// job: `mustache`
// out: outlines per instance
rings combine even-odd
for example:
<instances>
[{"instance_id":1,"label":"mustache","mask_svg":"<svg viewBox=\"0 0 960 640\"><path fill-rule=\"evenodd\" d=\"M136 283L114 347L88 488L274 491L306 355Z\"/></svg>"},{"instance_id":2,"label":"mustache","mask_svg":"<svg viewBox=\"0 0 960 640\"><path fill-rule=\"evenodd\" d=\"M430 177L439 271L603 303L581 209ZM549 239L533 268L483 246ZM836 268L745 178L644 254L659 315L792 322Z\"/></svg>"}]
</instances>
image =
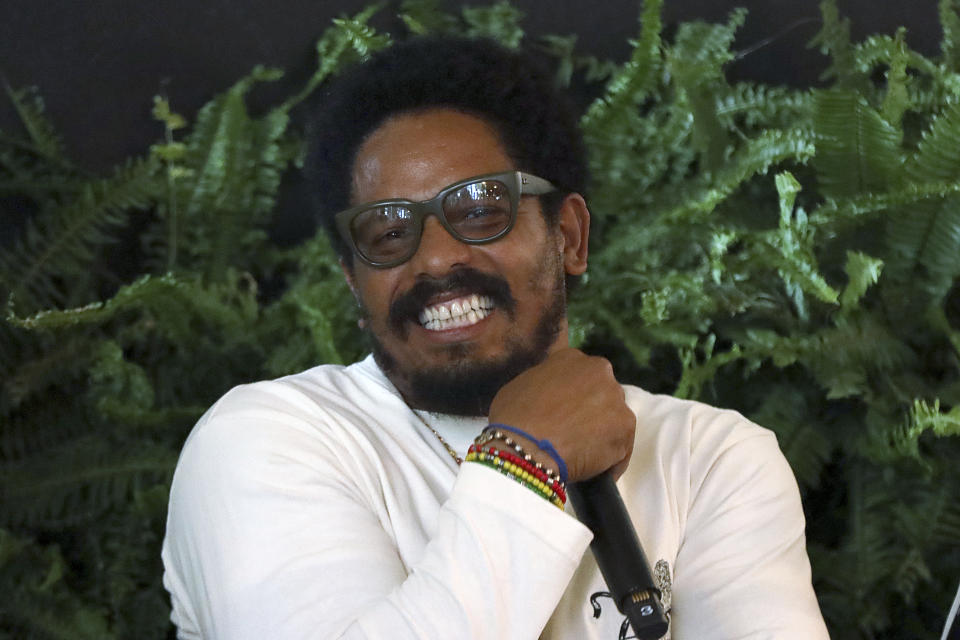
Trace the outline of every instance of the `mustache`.
<instances>
[{"instance_id":1,"label":"mustache","mask_svg":"<svg viewBox=\"0 0 960 640\"><path fill-rule=\"evenodd\" d=\"M498 276L488 274L466 267L440 279L421 280L394 301L390 307L388 317L389 324L401 334L405 334L407 322L419 322L419 314L429 301L436 296L450 291L465 290L481 295L488 296L498 308L504 310L512 318L516 305L516 301L506 280Z\"/></svg>"}]
</instances>

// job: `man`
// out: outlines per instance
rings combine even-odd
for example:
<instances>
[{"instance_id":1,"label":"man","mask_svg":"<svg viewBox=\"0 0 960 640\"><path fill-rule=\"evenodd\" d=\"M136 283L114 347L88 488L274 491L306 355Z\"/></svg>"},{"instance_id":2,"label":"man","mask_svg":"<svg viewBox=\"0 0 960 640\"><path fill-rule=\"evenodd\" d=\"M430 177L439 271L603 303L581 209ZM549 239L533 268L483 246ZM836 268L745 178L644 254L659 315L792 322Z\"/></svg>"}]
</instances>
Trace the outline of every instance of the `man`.
<instances>
[{"instance_id":1,"label":"man","mask_svg":"<svg viewBox=\"0 0 960 640\"><path fill-rule=\"evenodd\" d=\"M312 178L320 195L322 213L371 340L373 356L348 367L322 366L283 379L240 387L227 394L202 418L184 447L173 483L163 559L180 638L617 638L623 618L610 603L594 619L590 595L607 590L588 548L590 533L564 505L565 485L612 469L671 612L672 638L825 638L826 632L811 586L798 488L772 434L732 413L618 384L607 362L567 347L566 281L586 271L590 215L582 195L587 171L575 121L543 73L522 56L483 41L420 39L391 48L347 75L324 101Z\"/></svg>"}]
</instances>

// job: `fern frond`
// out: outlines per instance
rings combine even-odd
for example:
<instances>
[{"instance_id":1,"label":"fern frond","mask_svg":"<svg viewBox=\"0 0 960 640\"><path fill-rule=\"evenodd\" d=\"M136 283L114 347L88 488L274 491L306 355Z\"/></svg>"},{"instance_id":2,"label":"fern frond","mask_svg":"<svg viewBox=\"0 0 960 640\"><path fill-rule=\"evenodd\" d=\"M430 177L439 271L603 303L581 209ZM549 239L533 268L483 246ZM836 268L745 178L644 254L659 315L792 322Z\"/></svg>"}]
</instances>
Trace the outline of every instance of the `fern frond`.
<instances>
[{"instance_id":1,"label":"fern frond","mask_svg":"<svg viewBox=\"0 0 960 640\"><path fill-rule=\"evenodd\" d=\"M891 58L889 62L889 68L886 73L887 89L881 111L884 118L887 122L899 128L904 114L909 107L909 99L908 84L909 78L907 74L908 56L905 39L905 29L901 28L897 33Z\"/></svg>"},{"instance_id":2,"label":"fern frond","mask_svg":"<svg viewBox=\"0 0 960 640\"><path fill-rule=\"evenodd\" d=\"M868 376L881 372L891 372L910 365L915 359L913 352L888 328L869 315L837 316L835 326L823 328L817 331L790 336L782 336L771 330L749 329L736 337L745 354L753 358L770 358L776 367L785 368L798 363L804 365L831 399L859 396L867 391Z\"/></svg>"},{"instance_id":3,"label":"fern frond","mask_svg":"<svg viewBox=\"0 0 960 640\"><path fill-rule=\"evenodd\" d=\"M286 113L307 98L319 86L339 69L360 57L364 57L389 45L392 41L388 35L378 33L367 23L381 8L380 4L372 4L351 19L341 18L333 20L333 25L326 30L317 42L315 47L318 59L317 67L302 89L285 101L277 110Z\"/></svg>"},{"instance_id":4,"label":"fern frond","mask_svg":"<svg viewBox=\"0 0 960 640\"><path fill-rule=\"evenodd\" d=\"M850 24L849 19L840 17L839 11L835 0L821 0L820 5L823 26L820 31L810 42L808 46L813 47L818 47L821 53L831 57L831 63L821 75L821 80L833 79L838 87L845 89L862 88L865 84L857 72L857 65L854 51L850 37Z\"/></svg>"},{"instance_id":5,"label":"fern frond","mask_svg":"<svg viewBox=\"0 0 960 640\"><path fill-rule=\"evenodd\" d=\"M89 385L86 393L91 400L91 404L103 414L110 417L117 416L127 417L149 412L154 407L155 397L153 386L146 372L142 367L126 359L122 349L116 341L106 339L98 345L94 360L89 370Z\"/></svg>"},{"instance_id":6,"label":"fern frond","mask_svg":"<svg viewBox=\"0 0 960 640\"><path fill-rule=\"evenodd\" d=\"M343 305L342 301L350 298L349 288L341 275L338 259L322 229L291 255L301 270L285 294L266 309L257 323L257 339L259 343L273 345L264 366L271 375L285 375L323 363L346 363L360 358L363 354L355 348L362 343L357 326L355 310L351 305Z\"/></svg>"},{"instance_id":7,"label":"fern frond","mask_svg":"<svg viewBox=\"0 0 960 640\"><path fill-rule=\"evenodd\" d=\"M25 538L18 538L5 529L0 529L0 589L6 595L0 602L0 638L42 638L46 640L110 640L117 637L111 631L106 611L80 598L67 584L67 560L55 545L43 547Z\"/></svg>"},{"instance_id":8,"label":"fern frond","mask_svg":"<svg viewBox=\"0 0 960 640\"><path fill-rule=\"evenodd\" d=\"M866 224L879 214L908 205L915 205L924 201L941 199L953 195L960 194L960 182L938 182L924 183L908 182L892 191L884 193L867 193L851 197L837 199L829 198L812 212L809 217L812 225L830 232L837 232L854 225Z\"/></svg>"},{"instance_id":9,"label":"fern frond","mask_svg":"<svg viewBox=\"0 0 960 640\"><path fill-rule=\"evenodd\" d=\"M848 251L845 271L848 278L847 284L840 296L839 300L841 307L847 310L854 308L863 296L869 287L878 282L883 266L883 261L871 257L859 252Z\"/></svg>"},{"instance_id":10,"label":"fern frond","mask_svg":"<svg viewBox=\"0 0 960 640\"><path fill-rule=\"evenodd\" d=\"M592 200L592 215L596 221L602 223L609 217L623 218L625 211L630 211L630 217L639 223L649 222L649 218L660 209L653 202L666 185L676 184L688 178L690 166L695 162L696 152L687 144L692 131L692 119L687 113L676 110L654 110L644 118L636 108L623 112L623 117L608 125L584 131L590 150L590 167L593 178L592 190L597 194ZM628 148L632 153L623 153Z\"/></svg>"},{"instance_id":11,"label":"fern frond","mask_svg":"<svg viewBox=\"0 0 960 640\"><path fill-rule=\"evenodd\" d=\"M126 503L134 490L169 481L177 456L167 448L143 442L123 448L106 441L101 435L63 442L60 446L47 449L40 455L0 466L0 505L0 526L40 526L57 528L90 521L108 509Z\"/></svg>"},{"instance_id":12,"label":"fern frond","mask_svg":"<svg viewBox=\"0 0 960 640\"><path fill-rule=\"evenodd\" d=\"M632 50L630 59L618 70L612 76L606 86L604 94L593 102L587 110L581 120L581 126L585 132L602 128L605 124L615 122L624 111L634 111L653 88L656 77L663 64L661 48L662 14L663 0L644 0L641 16L641 33Z\"/></svg>"},{"instance_id":13,"label":"fern frond","mask_svg":"<svg viewBox=\"0 0 960 640\"><path fill-rule=\"evenodd\" d=\"M746 8L737 8L732 11L726 24L713 24L697 21L680 24L671 53L673 63L672 70L708 77L719 77L723 65L733 60L734 54L731 49L737 30L744 25L747 14Z\"/></svg>"},{"instance_id":14,"label":"fern frond","mask_svg":"<svg viewBox=\"0 0 960 640\"><path fill-rule=\"evenodd\" d=\"M704 220L720 202L728 197L747 180L768 171L771 167L787 161L804 162L814 155L815 149L807 133L801 130L777 131L765 131L755 138L749 140L713 175L707 175L690 185L683 202L667 209L659 217L663 224L687 223ZM671 200L676 198L675 194L670 194Z\"/></svg>"},{"instance_id":15,"label":"fern frond","mask_svg":"<svg viewBox=\"0 0 960 640\"><path fill-rule=\"evenodd\" d=\"M699 151L701 168L710 173L723 165L730 142L727 130L722 126L717 114L714 95L716 85L726 85L722 67L734 57L730 49L736 30L745 22L746 10L738 9L733 11L727 25L715 25L698 22L681 24L677 34L676 40L667 57L667 65L677 93L678 106L689 109L693 117L692 143L695 150Z\"/></svg>"},{"instance_id":16,"label":"fern frond","mask_svg":"<svg viewBox=\"0 0 960 640\"><path fill-rule=\"evenodd\" d=\"M510 48L518 48L523 38L524 32L520 25L524 13L507 2L503 0L489 6L464 6L461 11L467 28L465 33L469 37L484 37L493 39Z\"/></svg>"},{"instance_id":17,"label":"fern frond","mask_svg":"<svg viewBox=\"0 0 960 640\"><path fill-rule=\"evenodd\" d=\"M45 107L36 87L15 90L4 81L5 90L19 117L31 141L30 149L48 161L63 168L71 168L71 164L65 157L61 141L54 128L44 114Z\"/></svg>"},{"instance_id":18,"label":"fern frond","mask_svg":"<svg viewBox=\"0 0 960 640\"><path fill-rule=\"evenodd\" d=\"M24 318L10 315L7 319L11 324L30 330L54 330L75 326L100 326L124 313L134 311L142 313L149 319L146 331L155 332L177 344L195 335L197 321L218 328L218 336L241 336L248 333L247 327L257 315L256 292L242 276L224 283L204 284L197 279L178 278L170 274L160 277L144 276L134 283L123 287L109 300L71 309L41 312Z\"/></svg>"},{"instance_id":19,"label":"fern frond","mask_svg":"<svg viewBox=\"0 0 960 640\"><path fill-rule=\"evenodd\" d=\"M96 425L91 422L81 397L77 397L75 386L64 385L65 387L49 389L44 393L26 400L16 410L0 417L0 465L6 462L22 459L40 452L53 443L91 433L96 429Z\"/></svg>"},{"instance_id":20,"label":"fern frond","mask_svg":"<svg viewBox=\"0 0 960 640\"><path fill-rule=\"evenodd\" d=\"M284 108L275 109L259 118L251 118L246 109L245 96L255 83L278 79L279 71L259 68L201 109L191 133L185 141L186 149L179 167L177 202L183 221L167 221L177 233L157 232L154 247L164 247L169 255L178 256L179 267L194 267L203 263L208 278L221 279L227 264L244 265L263 238L262 226L272 210L281 175L292 160L297 149L284 143L290 117Z\"/></svg>"},{"instance_id":21,"label":"fern frond","mask_svg":"<svg viewBox=\"0 0 960 640\"><path fill-rule=\"evenodd\" d=\"M725 91L721 88L716 97L715 111L720 121L729 127L736 126L748 130L758 127L785 129L811 127L812 123L803 122L809 119L813 98L811 93L798 91L782 87L772 87L747 83L738 83Z\"/></svg>"},{"instance_id":22,"label":"fern frond","mask_svg":"<svg viewBox=\"0 0 960 640\"><path fill-rule=\"evenodd\" d=\"M827 551L815 545L811 545L811 560L821 585L817 590L822 609L840 630L859 630L864 637L870 637L889 626L891 610L884 587L891 582L899 566L898 546L893 528L888 525L892 510L898 499L898 493L874 471L866 468L862 463L857 463L850 473L847 497L849 518L848 525L849 532L839 549Z\"/></svg>"},{"instance_id":23,"label":"fern frond","mask_svg":"<svg viewBox=\"0 0 960 640\"><path fill-rule=\"evenodd\" d=\"M749 414L750 419L771 429L777 436L778 443L802 487L817 488L824 468L834 450L834 445L822 430L822 426L818 424L818 416L813 415L804 395L795 390L779 384L766 393L761 405Z\"/></svg>"},{"instance_id":24,"label":"fern frond","mask_svg":"<svg viewBox=\"0 0 960 640\"><path fill-rule=\"evenodd\" d=\"M456 17L443 11L441 0L402 0L398 15L412 34L419 35L430 33L446 34L456 32L460 24Z\"/></svg>"},{"instance_id":25,"label":"fern frond","mask_svg":"<svg viewBox=\"0 0 960 640\"><path fill-rule=\"evenodd\" d=\"M960 405L954 407L947 413L941 412L939 399L935 400L932 406L928 404L923 400L917 399L911 409L905 436L913 440L923 433L929 431L939 437L960 435Z\"/></svg>"},{"instance_id":26,"label":"fern frond","mask_svg":"<svg viewBox=\"0 0 960 640\"><path fill-rule=\"evenodd\" d=\"M79 376L89 363L96 348L95 343L87 334L67 337L35 354L25 355L10 364L12 369L0 384L0 416L6 415L20 407L26 400L46 391L56 384L63 384Z\"/></svg>"},{"instance_id":27,"label":"fern frond","mask_svg":"<svg viewBox=\"0 0 960 640\"><path fill-rule=\"evenodd\" d=\"M79 325L95 325L104 323L116 316L119 312L131 308L135 308L149 301L173 290L185 288L187 285L169 274L161 277L143 276L134 283L123 287L108 301L90 303L82 307L59 310L45 310L28 317L17 317L11 309L6 319L11 325L30 330L58 329Z\"/></svg>"},{"instance_id":28,"label":"fern frond","mask_svg":"<svg viewBox=\"0 0 960 640\"><path fill-rule=\"evenodd\" d=\"M945 295L952 282L960 273L960 198L952 197L943 201L918 203L909 209L902 209L889 217L886 230L886 238L891 254L888 260L892 272L899 278L917 277L916 267L921 265L926 271L923 280L916 283L928 288L934 302Z\"/></svg>"},{"instance_id":29,"label":"fern frond","mask_svg":"<svg viewBox=\"0 0 960 640\"><path fill-rule=\"evenodd\" d=\"M943 31L943 36L941 42L942 63L955 72L960 72L960 16L958 16L955 0L939 0L938 5L939 20Z\"/></svg>"},{"instance_id":30,"label":"fern frond","mask_svg":"<svg viewBox=\"0 0 960 640\"><path fill-rule=\"evenodd\" d=\"M901 485L902 501L894 506L894 525L900 534L902 548L907 550L897 570L896 587L908 602L912 601L918 588L922 583L931 581L933 577L925 559L929 559L936 563L939 559L937 552L929 553L933 549L955 549L960 543L960 503L956 478L951 474L941 474L933 483L926 481L914 481Z\"/></svg>"},{"instance_id":31,"label":"fern frond","mask_svg":"<svg viewBox=\"0 0 960 640\"><path fill-rule=\"evenodd\" d=\"M709 347L705 348L692 349L688 348L681 351L680 355L682 367L681 376L673 395L682 398L697 398L701 396L703 388L712 382L720 369L725 366L741 359L743 354L738 344L733 345L730 350L718 353L713 353L713 343L716 337L712 333L708 340ZM705 351L702 359L698 359L698 351Z\"/></svg>"},{"instance_id":32,"label":"fern frond","mask_svg":"<svg viewBox=\"0 0 960 640\"><path fill-rule=\"evenodd\" d=\"M909 208L901 208L888 218L886 230L886 241L891 254L891 265L901 277L911 277L916 266L923 266L930 275L932 293L935 299L943 295L953 279L960 273L960 198L955 196L936 201L923 202ZM954 185L960 184L960 106L951 105L938 115L924 134L916 152L906 165L906 171L915 183L938 181Z\"/></svg>"},{"instance_id":33,"label":"fern frond","mask_svg":"<svg viewBox=\"0 0 960 640\"><path fill-rule=\"evenodd\" d=\"M821 191L828 197L836 198L895 189L901 182L902 163L899 150L901 136L897 128L891 125L858 94L839 90L824 90L815 92L815 124L818 142L814 162Z\"/></svg>"},{"instance_id":34,"label":"fern frond","mask_svg":"<svg viewBox=\"0 0 960 640\"><path fill-rule=\"evenodd\" d=\"M163 186L156 163L150 159L132 162L117 171L112 178L89 181L75 199L61 207L49 209L37 218L31 219L21 240L0 258L0 285L14 294L18 306L30 309L58 306L72 297L58 280L71 273L86 273L97 251L105 245L114 241L112 233L126 225L131 212L148 208L162 192Z\"/></svg>"},{"instance_id":35,"label":"fern frond","mask_svg":"<svg viewBox=\"0 0 960 640\"><path fill-rule=\"evenodd\" d=\"M906 169L909 176L918 182L960 182L960 151L957 147L960 142L960 105L954 104L948 106L933 118L929 128L924 133L916 152L907 162Z\"/></svg>"},{"instance_id":36,"label":"fern frond","mask_svg":"<svg viewBox=\"0 0 960 640\"><path fill-rule=\"evenodd\" d=\"M894 37L884 34L873 34L854 46L855 68L861 73L869 75L879 65L890 67L896 64L902 64L922 74L933 76L940 76L943 72L936 63L906 46L905 37L905 32L898 31Z\"/></svg>"}]
</instances>

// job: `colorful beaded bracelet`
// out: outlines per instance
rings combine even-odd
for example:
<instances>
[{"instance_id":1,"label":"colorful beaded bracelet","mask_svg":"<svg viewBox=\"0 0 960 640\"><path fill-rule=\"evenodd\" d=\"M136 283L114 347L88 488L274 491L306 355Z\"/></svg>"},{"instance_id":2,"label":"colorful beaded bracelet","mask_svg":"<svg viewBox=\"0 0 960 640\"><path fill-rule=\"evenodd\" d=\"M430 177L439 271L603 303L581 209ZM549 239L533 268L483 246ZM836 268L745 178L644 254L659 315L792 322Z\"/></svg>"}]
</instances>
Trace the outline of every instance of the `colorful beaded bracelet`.
<instances>
[{"instance_id":1,"label":"colorful beaded bracelet","mask_svg":"<svg viewBox=\"0 0 960 640\"><path fill-rule=\"evenodd\" d=\"M536 466L536 468L545 472L549 477L554 478L565 485L566 481L566 465L564 464L560 468L562 472L561 475L538 462L534 461L533 456L526 452L521 445L499 428L494 428L488 427L475 439L474 444L480 447L484 446L495 440L501 441L516 452L517 456ZM528 438L536 442L550 443L545 440L539 441L534 438ZM553 449L552 444L549 449Z\"/></svg>"},{"instance_id":2,"label":"colorful beaded bracelet","mask_svg":"<svg viewBox=\"0 0 960 640\"><path fill-rule=\"evenodd\" d=\"M523 437L531 441L539 448L550 456L556 464L562 481L567 482L568 474L566 463L549 440L545 439L538 439L526 432L515 427L501 423L491 423L487 428L510 432Z\"/></svg>"},{"instance_id":3,"label":"colorful beaded bracelet","mask_svg":"<svg viewBox=\"0 0 960 640\"><path fill-rule=\"evenodd\" d=\"M565 503L550 486L536 478L533 474L525 471L519 466L491 454L471 450L464 459L465 462L475 462L491 468L509 477L523 486L530 489L562 510Z\"/></svg>"},{"instance_id":4,"label":"colorful beaded bracelet","mask_svg":"<svg viewBox=\"0 0 960 640\"><path fill-rule=\"evenodd\" d=\"M566 494L560 494L552 487L529 470L525 469L521 466L494 454L477 451L469 451L465 460L475 461L493 467L511 477L525 486L534 490L540 495L561 508L565 505Z\"/></svg>"},{"instance_id":5,"label":"colorful beaded bracelet","mask_svg":"<svg viewBox=\"0 0 960 640\"><path fill-rule=\"evenodd\" d=\"M506 451L501 450L491 446L484 449L475 445L471 445L468 452L486 453L494 456L498 456L503 459L516 465L531 474L552 489L564 504L566 501L566 495L563 483L547 474L542 467L539 468L533 464Z\"/></svg>"}]
</instances>

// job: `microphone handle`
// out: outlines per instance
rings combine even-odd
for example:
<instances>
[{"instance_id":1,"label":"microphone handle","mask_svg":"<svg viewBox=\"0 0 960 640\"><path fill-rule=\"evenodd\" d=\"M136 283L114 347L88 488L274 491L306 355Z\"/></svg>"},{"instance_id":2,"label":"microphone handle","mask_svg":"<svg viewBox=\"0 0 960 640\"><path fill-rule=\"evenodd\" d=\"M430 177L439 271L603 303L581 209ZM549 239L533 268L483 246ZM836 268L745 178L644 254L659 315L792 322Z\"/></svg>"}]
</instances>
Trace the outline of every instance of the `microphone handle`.
<instances>
[{"instance_id":1,"label":"microphone handle","mask_svg":"<svg viewBox=\"0 0 960 640\"><path fill-rule=\"evenodd\" d=\"M619 611L626 616L637 638L645 640L654 640L662 637L668 630L668 622L660 600L661 595L651 576L646 558L612 475L609 471L588 480L571 483L567 492L579 520L594 533L591 549Z\"/></svg>"}]
</instances>

